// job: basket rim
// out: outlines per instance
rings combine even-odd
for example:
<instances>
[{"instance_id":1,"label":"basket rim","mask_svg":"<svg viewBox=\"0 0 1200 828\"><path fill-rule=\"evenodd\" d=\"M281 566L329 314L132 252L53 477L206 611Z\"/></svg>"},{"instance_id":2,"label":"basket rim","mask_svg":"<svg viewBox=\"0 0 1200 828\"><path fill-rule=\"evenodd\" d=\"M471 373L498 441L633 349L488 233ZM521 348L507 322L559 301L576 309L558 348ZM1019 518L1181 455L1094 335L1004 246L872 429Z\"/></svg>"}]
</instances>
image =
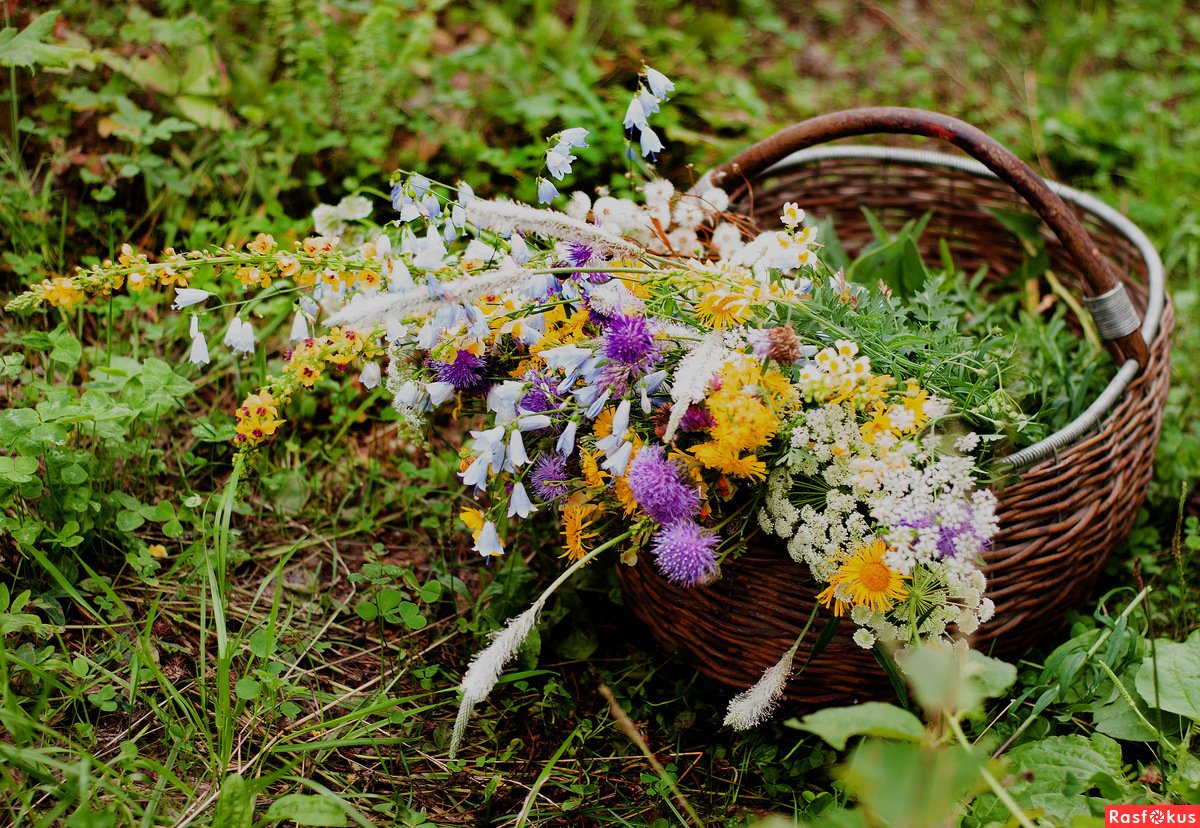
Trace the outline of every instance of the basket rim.
<instances>
[{"instance_id":1,"label":"basket rim","mask_svg":"<svg viewBox=\"0 0 1200 828\"><path fill-rule=\"evenodd\" d=\"M1095 196L1060 183L1044 179L1048 187L1066 201L1080 208L1121 235L1135 247L1146 266L1147 305L1140 329L1145 342L1153 347L1158 336L1163 335L1161 324L1166 305L1165 273L1161 258L1145 233L1126 217ZM826 160L873 160L881 162L943 167L985 178L998 179L996 175L981 163L973 159L927 150L874 145L811 146L794 152L763 171L762 176L776 175L804 165ZM1015 471L1051 457L1061 449L1075 442L1096 426L1118 402L1141 369L1136 360L1131 359L1123 363L1107 386L1078 418L1044 439L1013 454L995 459L997 464Z\"/></svg>"}]
</instances>

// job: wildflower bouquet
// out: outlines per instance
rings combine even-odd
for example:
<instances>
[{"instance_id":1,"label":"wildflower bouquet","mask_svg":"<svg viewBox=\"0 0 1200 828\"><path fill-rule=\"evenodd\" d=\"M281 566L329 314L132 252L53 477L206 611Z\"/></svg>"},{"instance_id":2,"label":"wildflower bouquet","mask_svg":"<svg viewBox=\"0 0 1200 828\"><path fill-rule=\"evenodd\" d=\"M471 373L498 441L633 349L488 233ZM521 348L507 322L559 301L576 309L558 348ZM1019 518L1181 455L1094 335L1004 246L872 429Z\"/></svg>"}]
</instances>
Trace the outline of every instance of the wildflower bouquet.
<instances>
[{"instance_id":1,"label":"wildflower bouquet","mask_svg":"<svg viewBox=\"0 0 1200 828\"><path fill-rule=\"evenodd\" d=\"M189 283L202 268L231 272L244 291L259 291L228 324L223 343L242 355L256 348L248 307L268 295L293 295L296 315L282 369L238 408L235 444L242 455L279 432L289 400L330 374L356 369L367 388L384 382L407 429L419 435L436 411L447 409L471 428L458 473L477 503L460 514L481 557L502 555L515 522L551 512L561 524L564 573L473 662L465 678L456 745L473 705L487 696L508 659L515 655L549 596L572 573L610 549L626 565L654 565L675 584L702 587L733 565L746 538L759 530L776 537L819 588L819 604L854 623L856 643L910 645L972 632L994 612L978 562L996 529L995 496L977 483L977 436L965 430L953 395L896 370L886 344L867 334L895 300L852 284L822 263L817 229L795 203L783 207L779 228L762 232L728 211L729 196L703 180L683 194L661 178L645 181L638 200L577 192L564 200L548 177L537 179L542 201L566 200L563 211L476 197L467 185L451 188L412 174L396 180L391 201L399 216L390 232L363 228L364 205L355 198L317 211L318 234L286 249L262 234L245 248L165 254L156 263L126 246L117 260L41 284L9 304L9 310L46 304L63 308L122 288L173 287L176 309L199 310L213 294ZM733 699L726 723L747 728L767 716L790 673L794 645L755 687ZM663 146L647 122L673 89L667 78L648 68L624 119L646 156ZM548 175L559 182L570 172L574 149L586 146L586 130L575 127L552 137L546 157ZM192 315L190 361L204 365L211 357L199 315Z\"/></svg>"}]
</instances>

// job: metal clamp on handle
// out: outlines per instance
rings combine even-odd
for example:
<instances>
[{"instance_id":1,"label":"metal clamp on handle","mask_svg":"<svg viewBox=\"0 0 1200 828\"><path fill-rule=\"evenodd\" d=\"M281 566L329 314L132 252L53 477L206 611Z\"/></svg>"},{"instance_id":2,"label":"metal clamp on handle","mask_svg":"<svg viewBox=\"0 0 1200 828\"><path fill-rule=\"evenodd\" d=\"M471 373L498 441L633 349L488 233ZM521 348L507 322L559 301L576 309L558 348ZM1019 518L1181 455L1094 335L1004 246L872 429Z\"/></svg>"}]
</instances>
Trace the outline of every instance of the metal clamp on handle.
<instances>
[{"instance_id":1,"label":"metal clamp on handle","mask_svg":"<svg viewBox=\"0 0 1200 828\"><path fill-rule=\"evenodd\" d=\"M1123 286L1119 284L1099 296L1083 296L1083 301L1093 318L1100 336L1105 340L1114 340L1122 338L1139 329L1140 323L1137 313Z\"/></svg>"}]
</instances>

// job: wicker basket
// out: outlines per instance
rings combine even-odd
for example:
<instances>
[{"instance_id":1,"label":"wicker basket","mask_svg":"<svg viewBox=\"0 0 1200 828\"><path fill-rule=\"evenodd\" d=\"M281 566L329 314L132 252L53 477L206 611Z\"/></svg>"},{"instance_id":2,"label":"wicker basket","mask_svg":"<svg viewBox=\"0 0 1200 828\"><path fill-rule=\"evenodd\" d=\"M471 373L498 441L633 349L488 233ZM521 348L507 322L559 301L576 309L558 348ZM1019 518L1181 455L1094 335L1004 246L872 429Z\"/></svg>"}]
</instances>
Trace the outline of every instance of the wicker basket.
<instances>
[{"instance_id":1,"label":"wicker basket","mask_svg":"<svg viewBox=\"0 0 1200 828\"><path fill-rule=\"evenodd\" d=\"M934 212L923 238L927 261L938 260L937 241L945 238L960 266L969 271L986 264L993 273L1008 274L1024 258L1018 242L987 209L1034 212L1044 219L1051 268L1082 295L1121 367L1110 385L1079 419L1049 438L999 462L1021 472L1017 481L998 490L1000 529L985 563L997 615L972 638L974 647L1002 656L1017 655L1056 630L1066 610L1087 596L1112 550L1129 531L1149 484L1168 382L1169 336L1173 323L1160 260L1146 237L1120 214L1088 195L1042 180L1007 150L964 122L920 110L874 108L831 114L798 124L758 144L709 175L709 180L730 192L735 207L765 228L777 223L782 205L792 200L815 216L832 218L842 244L852 255L873 237L860 208L867 207L889 226ZM687 589L670 585L645 558L636 567L618 567L629 605L663 647L684 649L700 673L737 688L749 687L792 643L814 608L816 589L805 568L789 559L780 542L763 538L723 569L722 578L709 586ZM847 624L789 687L789 699L804 704L840 703L889 695L891 686L872 653L853 644ZM937 138L962 148L977 161L932 152L861 146L809 147L839 138L874 133L907 133ZM800 648L796 663L804 663L823 625L817 622Z\"/></svg>"}]
</instances>

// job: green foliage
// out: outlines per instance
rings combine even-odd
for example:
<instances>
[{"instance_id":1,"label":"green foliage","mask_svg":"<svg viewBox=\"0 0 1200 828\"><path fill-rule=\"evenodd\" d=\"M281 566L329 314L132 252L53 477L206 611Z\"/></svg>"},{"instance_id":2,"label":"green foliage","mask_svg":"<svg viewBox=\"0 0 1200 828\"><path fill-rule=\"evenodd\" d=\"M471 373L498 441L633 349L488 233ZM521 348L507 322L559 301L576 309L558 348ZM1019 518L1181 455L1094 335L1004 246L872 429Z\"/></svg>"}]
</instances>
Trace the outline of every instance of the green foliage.
<instances>
[{"instance_id":1,"label":"green foliage","mask_svg":"<svg viewBox=\"0 0 1200 828\"><path fill-rule=\"evenodd\" d=\"M228 412L266 368L265 360L179 370L186 328L162 323L155 308L121 297L99 324L58 312L0 325L0 812L18 825L244 825L301 819L313 824L494 824L675 825L687 819L669 789L675 785L710 824L741 824L773 811L784 825L1012 825L1013 814L982 776L987 771L1036 825L1095 824L1102 802L1200 802L1195 698L1200 534L1193 487L1200 476L1200 221L1194 205L1200 186L1200 23L1188 4L1026 3L868 8L839 1L786 11L771 3L381 3L272 0L96 4L65 0L57 13L10 8L0 33L0 275L6 292L115 252L124 240L150 250L242 242L260 230L284 239L307 232L312 206L378 188L396 166L529 197L548 133L584 120L601 123L576 166L578 186L627 188L619 114L642 57L677 80L680 92L662 114L668 148L658 168L679 185L773 130L811 114L859 104L906 104L941 109L980 125L1047 174L1097 192L1147 230L1164 256L1179 324L1152 499L1105 577L1116 592L1016 666L961 671L933 663L917 683L933 727L895 706L830 709L742 736L711 730L730 694L644 643L606 566L591 567L552 603L503 694L477 712L479 743L465 759L444 762L456 683L479 638L522 609L556 569L554 534L535 528L519 544L540 554L481 567L454 528L458 434L447 429L426 451L399 444L388 420L365 422L358 388L327 389L288 415L305 426L264 456L261 476L229 487ZM996 214L1033 251L1012 285L913 258L919 223L883 234L850 275L868 285L882 278L928 324L929 338L879 354L971 395L971 372L920 357L927 344L949 351L963 330L985 331L995 364L1015 366L991 406L1072 417L1111 371L1071 330L1072 315L1027 224ZM605 683L664 766L655 774L594 690ZM1048 311L1025 302L1024 281L1033 279ZM1040 436L1024 429L1004 438L1016 446ZM949 711L971 749L945 731ZM198 425L186 412L203 408L216 426ZM1154 588L1132 599L1130 583Z\"/></svg>"}]
</instances>

